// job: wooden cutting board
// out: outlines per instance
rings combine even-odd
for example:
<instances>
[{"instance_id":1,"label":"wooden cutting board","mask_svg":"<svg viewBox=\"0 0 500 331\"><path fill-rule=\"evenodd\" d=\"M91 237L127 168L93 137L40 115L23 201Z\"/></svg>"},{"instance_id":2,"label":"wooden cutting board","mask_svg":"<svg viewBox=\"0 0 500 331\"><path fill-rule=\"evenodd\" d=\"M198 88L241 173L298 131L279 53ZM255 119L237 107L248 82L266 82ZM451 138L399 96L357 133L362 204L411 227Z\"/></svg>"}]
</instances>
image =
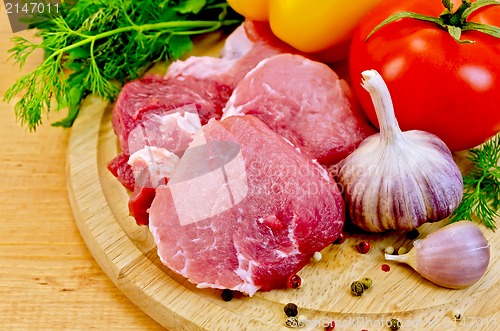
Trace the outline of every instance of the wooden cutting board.
<instances>
[{"instance_id":1,"label":"wooden cutting board","mask_svg":"<svg viewBox=\"0 0 500 331\"><path fill-rule=\"evenodd\" d=\"M158 258L152 236L147 227L136 225L134 219L129 216L127 207L128 193L108 171L106 165L118 152L118 143L111 126L111 106L99 99L90 96L84 102L79 116L72 129L67 156L67 183L75 220L90 251L110 279L141 309L162 325L171 330L286 330L283 308L289 301L298 304L299 312L309 320L301 330L323 330L322 325L334 319L338 330L388 330L384 325L388 319L396 318L403 322L404 330L444 329L471 330L500 330L499 306L500 270L498 257L499 235L482 227L491 245L491 261L488 271L480 281L467 289L451 290L439 287L422 278L409 267L388 261L391 271L385 272L380 268L384 264L383 249L387 246L411 248L411 242L401 232L382 235L352 234L342 245L332 245L324 249L322 261L312 262L299 272L304 284L298 289L286 289L257 294L253 297L238 296L230 302L221 301L219 290L199 289L163 266ZM371 277L375 285L360 297L351 296L350 283L363 277ZM371 251L363 256L355 248L361 240L368 240L372 245ZM421 226L421 237L445 224L440 223ZM451 312L458 309L466 316L462 322L453 322ZM462 155L456 157L462 167L467 165Z\"/></svg>"}]
</instances>

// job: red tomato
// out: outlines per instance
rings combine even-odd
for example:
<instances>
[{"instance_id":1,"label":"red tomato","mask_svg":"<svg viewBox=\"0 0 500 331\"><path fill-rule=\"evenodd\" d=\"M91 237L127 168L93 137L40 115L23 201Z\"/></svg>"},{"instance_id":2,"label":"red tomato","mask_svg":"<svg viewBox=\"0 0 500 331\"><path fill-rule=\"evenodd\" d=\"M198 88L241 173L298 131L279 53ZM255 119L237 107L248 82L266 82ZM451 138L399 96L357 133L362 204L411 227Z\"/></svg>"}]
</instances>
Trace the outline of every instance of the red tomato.
<instances>
[{"instance_id":1,"label":"red tomato","mask_svg":"<svg viewBox=\"0 0 500 331\"><path fill-rule=\"evenodd\" d=\"M366 43L365 40L374 27L392 14L402 11L408 11L438 17L444 10L440 0L414 0L400 1L386 0L368 14L355 32L350 51L350 74L354 91L371 121L376 125L378 124L372 102L369 95L360 85L362 70L375 69L383 76L391 94L397 119L402 130L418 129L433 133L440 137L452 151L464 150L480 144L500 131L500 39L475 31L463 31L462 39L475 40L474 44L464 44L456 42L445 30L434 24L407 18L387 24L373 34ZM500 26L500 5L491 5L475 11L467 20L492 25Z\"/></svg>"}]
</instances>

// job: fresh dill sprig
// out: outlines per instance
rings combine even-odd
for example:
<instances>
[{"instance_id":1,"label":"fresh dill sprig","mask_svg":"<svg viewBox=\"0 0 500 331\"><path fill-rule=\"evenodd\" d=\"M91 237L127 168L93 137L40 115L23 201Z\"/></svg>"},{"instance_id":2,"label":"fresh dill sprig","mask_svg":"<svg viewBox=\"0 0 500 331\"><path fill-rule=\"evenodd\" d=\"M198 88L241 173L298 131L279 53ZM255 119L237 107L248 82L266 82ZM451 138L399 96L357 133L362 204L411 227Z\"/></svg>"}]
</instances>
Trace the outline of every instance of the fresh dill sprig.
<instances>
[{"instance_id":1,"label":"fresh dill sprig","mask_svg":"<svg viewBox=\"0 0 500 331\"><path fill-rule=\"evenodd\" d=\"M495 218L500 217L499 209L500 205L500 135L497 136L485 143L477 149L472 149L468 158L474 165L473 169L463 176L464 184L464 195L461 203L450 218L452 222L462 220L472 220L472 214L476 215L486 226L494 231L496 228Z\"/></svg>"},{"instance_id":2,"label":"fresh dill sprig","mask_svg":"<svg viewBox=\"0 0 500 331\"><path fill-rule=\"evenodd\" d=\"M18 36L13 37L14 47L9 50L12 59L22 67L28 57L37 49L43 49L46 56L44 62L32 72L21 77L5 92L4 101L9 102L17 96L21 95L14 108L18 121L32 130L42 123L43 116L49 113L51 109L59 110L68 107L68 117L52 125L70 127L77 115L82 98L91 93L113 101L118 94L120 85L130 80L137 78L153 64L159 61L177 59L192 49L192 36L206 33L234 26L241 23L241 17L229 9L225 0L147 0L140 1L124 0L81 0L74 3L63 3L57 15L34 17L29 28L37 28L43 40L38 44Z\"/></svg>"}]
</instances>

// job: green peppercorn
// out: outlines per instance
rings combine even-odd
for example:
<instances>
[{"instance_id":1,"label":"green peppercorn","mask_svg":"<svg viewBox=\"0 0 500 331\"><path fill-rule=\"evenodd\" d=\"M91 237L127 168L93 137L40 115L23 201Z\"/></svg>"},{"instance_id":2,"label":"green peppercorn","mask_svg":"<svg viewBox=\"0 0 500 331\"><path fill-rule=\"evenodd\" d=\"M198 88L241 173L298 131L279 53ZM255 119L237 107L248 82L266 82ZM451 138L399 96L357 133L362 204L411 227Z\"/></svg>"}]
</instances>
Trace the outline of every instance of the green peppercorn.
<instances>
[{"instance_id":1,"label":"green peppercorn","mask_svg":"<svg viewBox=\"0 0 500 331\"><path fill-rule=\"evenodd\" d=\"M400 255L402 255L408 253L408 251L406 247L400 247L398 250L397 254Z\"/></svg>"},{"instance_id":2,"label":"green peppercorn","mask_svg":"<svg viewBox=\"0 0 500 331\"><path fill-rule=\"evenodd\" d=\"M285 314L289 317L294 317L298 315L298 308L296 304L292 303L287 303L289 304L285 305L284 310Z\"/></svg>"},{"instance_id":3,"label":"green peppercorn","mask_svg":"<svg viewBox=\"0 0 500 331\"><path fill-rule=\"evenodd\" d=\"M361 282L365 290L370 288L372 286L373 282L371 278L366 277L362 279L361 278Z\"/></svg>"},{"instance_id":4,"label":"green peppercorn","mask_svg":"<svg viewBox=\"0 0 500 331\"><path fill-rule=\"evenodd\" d=\"M362 283L359 281L354 281L351 285L351 290L352 294L356 296L360 296L362 295L364 291L364 287Z\"/></svg>"},{"instance_id":5,"label":"green peppercorn","mask_svg":"<svg viewBox=\"0 0 500 331\"><path fill-rule=\"evenodd\" d=\"M401 327L401 322L398 320L394 318L387 322L387 326L392 330L399 330Z\"/></svg>"},{"instance_id":6,"label":"green peppercorn","mask_svg":"<svg viewBox=\"0 0 500 331\"><path fill-rule=\"evenodd\" d=\"M294 328L298 327L298 322L297 317L293 316L286 318L286 320L285 325L290 328Z\"/></svg>"}]
</instances>

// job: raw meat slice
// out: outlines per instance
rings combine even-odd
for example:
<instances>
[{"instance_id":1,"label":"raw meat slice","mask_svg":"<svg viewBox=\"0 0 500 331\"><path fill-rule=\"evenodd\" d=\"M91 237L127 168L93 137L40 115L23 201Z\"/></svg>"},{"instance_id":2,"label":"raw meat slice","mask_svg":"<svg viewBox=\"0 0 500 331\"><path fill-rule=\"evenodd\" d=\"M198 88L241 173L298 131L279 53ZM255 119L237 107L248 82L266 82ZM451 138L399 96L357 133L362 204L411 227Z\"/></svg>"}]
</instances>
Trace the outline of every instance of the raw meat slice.
<instances>
[{"instance_id":1,"label":"raw meat slice","mask_svg":"<svg viewBox=\"0 0 500 331\"><path fill-rule=\"evenodd\" d=\"M149 225L158 247L158 253L163 263L200 287L227 288L252 295L258 290L268 290L285 287L288 277L301 269L314 254L333 242L340 233L344 220L344 203L336 184L324 169L307 154L303 154L253 116L229 117L223 121L211 120L197 133L189 149L185 152L168 184L158 187L150 211Z\"/></svg>"},{"instance_id":2,"label":"raw meat slice","mask_svg":"<svg viewBox=\"0 0 500 331\"><path fill-rule=\"evenodd\" d=\"M231 116L248 114L256 116L264 122L273 130L301 149L308 152L321 163L329 165L337 162L344 158L365 138L375 132L355 101L348 85L344 80L340 80L334 71L324 64L307 59L299 55L281 54L264 60L255 68L246 75L238 84L224 110L223 119Z\"/></svg>"}]
</instances>

